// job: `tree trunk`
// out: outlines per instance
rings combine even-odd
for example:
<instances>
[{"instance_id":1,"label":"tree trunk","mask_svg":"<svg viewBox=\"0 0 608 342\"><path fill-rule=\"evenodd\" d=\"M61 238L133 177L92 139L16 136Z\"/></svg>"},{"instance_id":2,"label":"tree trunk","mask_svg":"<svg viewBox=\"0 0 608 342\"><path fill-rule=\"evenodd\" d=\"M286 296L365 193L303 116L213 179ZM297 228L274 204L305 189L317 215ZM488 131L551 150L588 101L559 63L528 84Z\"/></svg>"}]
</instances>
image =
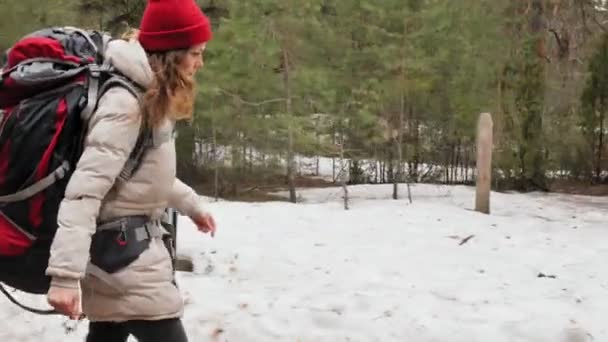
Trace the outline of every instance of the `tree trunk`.
<instances>
[{"instance_id":1,"label":"tree trunk","mask_svg":"<svg viewBox=\"0 0 608 342\"><path fill-rule=\"evenodd\" d=\"M419 122L416 118L414 121L415 124L414 127L415 128L414 133L414 163L413 176L417 183L419 179L419 172L418 174L419 167L421 163L420 146L419 127ZM413 107L410 106L411 117L413 117L414 116L413 111Z\"/></svg>"},{"instance_id":2,"label":"tree trunk","mask_svg":"<svg viewBox=\"0 0 608 342\"><path fill-rule=\"evenodd\" d=\"M293 128L290 120L288 120L288 141L287 164L287 175L290 198L290 202L295 203L297 202L297 198L295 186L294 165L294 145ZM291 116L293 114L292 109L292 99L291 90L289 58L287 51L283 48L282 54L283 58L283 79L285 91L286 107L287 115Z\"/></svg>"},{"instance_id":3,"label":"tree trunk","mask_svg":"<svg viewBox=\"0 0 608 342\"><path fill-rule=\"evenodd\" d=\"M335 153L332 152L332 181L335 185L337 179L336 178L336 166ZM332 142L334 149L336 146L336 133L335 129L336 128L332 129Z\"/></svg>"},{"instance_id":4,"label":"tree trunk","mask_svg":"<svg viewBox=\"0 0 608 342\"><path fill-rule=\"evenodd\" d=\"M446 155L447 153L444 163L444 170L445 176L444 174L445 180L445 184L450 184L449 165L449 151L446 151Z\"/></svg>"},{"instance_id":5,"label":"tree trunk","mask_svg":"<svg viewBox=\"0 0 608 342\"><path fill-rule=\"evenodd\" d=\"M463 163L464 171L464 183L467 184L469 180L469 162L470 164L469 155L469 148L465 146L464 153L464 159Z\"/></svg>"},{"instance_id":6,"label":"tree trunk","mask_svg":"<svg viewBox=\"0 0 608 342\"><path fill-rule=\"evenodd\" d=\"M460 165L461 167L461 171L462 183L465 184L466 184L467 179L466 170L466 146L462 145L460 150L461 156L461 161Z\"/></svg>"},{"instance_id":7,"label":"tree trunk","mask_svg":"<svg viewBox=\"0 0 608 342\"><path fill-rule=\"evenodd\" d=\"M456 144L452 143L452 144L450 147L450 184L454 184L454 164L456 161Z\"/></svg>"},{"instance_id":8,"label":"tree trunk","mask_svg":"<svg viewBox=\"0 0 608 342\"><path fill-rule=\"evenodd\" d=\"M333 183L336 183L336 174L335 170L336 166L335 157L332 156L332 179Z\"/></svg>"},{"instance_id":9,"label":"tree trunk","mask_svg":"<svg viewBox=\"0 0 608 342\"><path fill-rule=\"evenodd\" d=\"M249 149L249 167L250 173L253 173L254 163L254 159L253 146L250 146Z\"/></svg>"},{"instance_id":10,"label":"tree trunk","mask_svg":"<svg viewBox=\"0 0 608 342\"><path fill-rule=\"evenodd\" d=\"M353 159L349 159L347 163L347 168L345 169L349 171L348 173L344 173L349 175L346 177L346 182L351 182L352 184L352 173L350 171L351 170L353 166ZM356 161L355 162L356 164Z\"/></svg>"},{"instance_id":11,"label":"tree trunk","mask_svg":"<svg viewBox=\"0 0 608 342\"><path fill-rule=\"evenodd\" d=\"M347 183L347 175L346 170L349 168L345 165L344 154L344 137L342 134L342 140L340 144L340 183L343 190L344 209L349 211L349 195Z\"/></svg>"},{"instance_id":12,"label":"tree trunk","mask_svg":"<svg viewBox=\"0 0 608 342\"><path fill-rule=\"evenodd\" d=\"M319 120L316 120L315 127L315 133L316 137L317 149L321 144L319 128ZM320 175L320 156L318 155L314 158L316 159L315 174L317 177Z\"/></svg>"},{"instance_id":13,"label":"tree trunk","mask_svg":"<svg viewBox=\"0 0 608 342\"><path fill-rule=\"evenodd\" d=\"M446 182L448 184L452 184L453 177L452 179L454 156L454 143L450 141L446 152L445 170Z\"/></svg>"},{"instance_id":14,"label":"tree trunk","mask_svg":"<svg viewBox=\"0 0 608 342\"><path fill-rule=\"evenodd\" d=\"M600 124L598 148L597 154L596 175L598 181L602 180L601 179L602 167L602 154L604 142L604 125L605 113L602 105L602 109L600 113L600 118L599 122Z\"/></svg>"},{"instance_id":15,"label":"tree trunk","mask_svg":"<svg viewBox=\"0 0 608 342\"><path fill-rule=\"evenodd\" d=\"M459 168L462 169L461 164L461 141L459 140L457 145L456 148L455 166L454 171L455 177L455 181L458 185L461 182L458 177L458 172Z\"/></svg>"},{"instance_id":16,"label":"tree trunk","mask_svg":"<svg viewBox=\"0 0 608 342\"><path fill-rule=\"evenodd\" d=\"M247 161L247 152L246 139L244 134L242 134L241 137L242 152L241 159L242 157L241 164L244 175L247 171L248 166Z\"/></svg>"},{"instance_id":17,"label":"tree trunk","mask_svg":"<svg viewBox=\"0 0 608 342\"><path fill-rule=\"evenodd\" d=\"M215 124L215 120L211 120L212 136L212 148L214 171L214 196L216 203L219 199L219 166L217 148L217 133Z\"/></svg>"},{"instance_id":18,"label":"tree trunk","mask_svg":"<svg viewBox=\"0 0 608 342\"><path fill-rule=\"evenodd\" d=\"M406 66L405 60L407 53L409 24L405 16L403 18L403 42L401 46L401 53L400 78L401 88L400 105L398 125L398 138L396 142L397 146L397 176L394 182L393 189L393 199L395 200L399 199L398 188L398 184L403 181L403 131L405 111L406 83Z\"/></svg>"},{"instance_id":19,"label":"tree trunk","mask_svg":"<svg viewBox=\"0 0 608 342\"><path fill-rule=\"evenodd\" d=\"M231 167L236 170L238 176L240 177L239 157L238 147L236 145L231 146Z\"/></svg>"},{"instance_id":20,"label":"tree trunk","mask_svg":"<svg viewBox=\"0 0 608 342\"><path fill-rule=\"evenodd\" d=\"M387 163L388 163L387 170L387 182L394 182L394 174L393 157L394 159L393 153L393 149L389 145L387 149L388 150L388 154Z\"/></svg>"},{"instance_id":21,"label":"tree trunk","mask_svg":"<svg viewBox=\"0 0 608 342\"><path fill-rule=\"evenodd\" d=\"M379 180L379 170L380 164L378 157L377 147L374 143L374 155L373 159L374 163L374 180L375 184L378 184Z\"/></svg>"},{"instance_id":22,"label":"tree trunk","mask_svg":"<svg viewBox=\"0 0 608 342\"><path fill-rule=\"evenodd\" d=\"M413 152L412 161L408 165L409 179L415 182L419 181L418 171L419 163L419 154L420 144L419 146L418 122L414 116L413 104L410 103L408 107L408 134L411 139L413 139Z\"/></svg>"},{"instance_id":23,"label":"tree trunk","mask_svg":"<svg viewBox=\"0 0 608 342\"><path fill-rule=\"evenodd\" d=\"M394 181L393 186L393 199L395 200L399 199L398 188L398 184L402 181L403 157L402 145L403 141L403 126L405 107L405 95L402 91L400 102L399 124L398 131L398 139L396 140L397 150L397 176Z\"/></svg>"}]
</instances>

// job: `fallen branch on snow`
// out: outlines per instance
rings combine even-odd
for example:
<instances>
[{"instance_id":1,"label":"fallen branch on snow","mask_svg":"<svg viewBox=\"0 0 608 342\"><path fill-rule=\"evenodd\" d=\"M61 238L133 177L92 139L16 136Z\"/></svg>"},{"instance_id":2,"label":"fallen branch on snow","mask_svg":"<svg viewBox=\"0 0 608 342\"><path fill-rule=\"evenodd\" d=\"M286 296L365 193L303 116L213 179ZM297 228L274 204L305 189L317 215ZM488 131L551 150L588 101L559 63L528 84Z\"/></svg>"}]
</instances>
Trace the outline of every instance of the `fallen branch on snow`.
<instances>
[{"instance_id":1,"label":"fallen branch on snow","mask_svg":"<svg viewBox=\"0 0 608 342\"><path fill-rule=\"evenodd\" d=\"M459 245L461 246L465 244L475 236L476 235L471 235L467 237L462 240Z\"/></svg>"}]
</instances>

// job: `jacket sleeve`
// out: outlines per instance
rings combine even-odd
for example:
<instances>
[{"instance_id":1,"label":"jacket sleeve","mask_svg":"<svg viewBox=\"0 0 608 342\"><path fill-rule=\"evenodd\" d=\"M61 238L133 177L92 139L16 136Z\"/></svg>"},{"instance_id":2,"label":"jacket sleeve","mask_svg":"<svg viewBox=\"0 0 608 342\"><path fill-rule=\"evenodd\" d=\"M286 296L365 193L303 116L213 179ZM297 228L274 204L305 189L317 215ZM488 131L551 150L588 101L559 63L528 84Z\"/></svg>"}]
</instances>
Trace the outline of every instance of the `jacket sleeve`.
<instances>
[{"instance_id":1,"label":"jacket sleeve","mask_svg":"<svg viewBox=\"0 0 608 342\"><path fill-rule=\"evenodd\" d=\"M169 198L169 206L175 209L182 214L191 217L204 214L205 212L201 205L200 197L193 189L180 180L176 178L173 185L172 191Z\"/></svg>"},{"instance_id":2,"label":"jacket sleeve","mask_svg":"<svg viewBox=\"0 0 608 342\"><path fill-rule=\"evenodd\" d=\"M58 229L52 244L49 262L46 274L52 277L52 286L75 288L79 287L79 280L84 277L89 258L89 252L92 236L95 232L97 219L102 201L113 185L134 147L141 124L141 117L137 99L126 90L121 88L115 88L108 91L100 100L98 109L90 119L83 152L74 172L70 179L58 212Z\"/></svg>"}]
</instances>

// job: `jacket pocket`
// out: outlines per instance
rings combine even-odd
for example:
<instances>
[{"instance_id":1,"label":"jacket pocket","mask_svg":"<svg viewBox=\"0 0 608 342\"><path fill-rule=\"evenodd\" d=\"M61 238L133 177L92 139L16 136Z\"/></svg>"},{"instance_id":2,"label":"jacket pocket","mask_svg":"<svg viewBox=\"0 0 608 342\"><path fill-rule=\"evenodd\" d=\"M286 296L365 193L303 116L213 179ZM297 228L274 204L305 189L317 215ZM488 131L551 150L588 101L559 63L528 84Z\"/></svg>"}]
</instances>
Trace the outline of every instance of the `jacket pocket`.
<instances>
[{"instance_id":1,"label":"jacket pocket","mask_svg":"<svg viewBox=\"0 0 608 342\"><path fill-rule=\"evenodd\" d=\"M119 230L105 230L97 231L93 236L90 249L91 263L109 274L114 273L130 265L145 251L149 248L150 243L150 239L138 239L136 233L136 229L123 229Z\"/></svg>"}]
</instances>

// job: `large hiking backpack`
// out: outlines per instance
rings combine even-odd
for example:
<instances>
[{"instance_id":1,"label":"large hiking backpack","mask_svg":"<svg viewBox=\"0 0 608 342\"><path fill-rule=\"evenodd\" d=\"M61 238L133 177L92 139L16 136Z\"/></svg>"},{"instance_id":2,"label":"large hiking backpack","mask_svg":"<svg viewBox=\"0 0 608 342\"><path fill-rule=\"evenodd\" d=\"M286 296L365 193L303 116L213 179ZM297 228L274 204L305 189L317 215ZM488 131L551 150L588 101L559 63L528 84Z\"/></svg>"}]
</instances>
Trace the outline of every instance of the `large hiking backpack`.
<instances>
[{"instance_id":1,"label":"large hiking backpack","mask_svg":"<svg viewBox=\"0 0 608 342\"><path fill-rule=\"evenodd\" d=\"M119 74L104 62L103 52L111 37L103 33L72 28L50 28L35 32L19 40L5 55L6 62L1 71L0 84L0 282L22 291L35 294L46 294L51 280L44 274L48 265L49 249L57 228L57 212L69 179L81 154L88 121L95 109L100 96L111 87L122 86L138 96L138 89L127 79ZM127 180L137 169L151 132L143 128L135 148L120 177Z\"/></svg>"}]
</instances>

